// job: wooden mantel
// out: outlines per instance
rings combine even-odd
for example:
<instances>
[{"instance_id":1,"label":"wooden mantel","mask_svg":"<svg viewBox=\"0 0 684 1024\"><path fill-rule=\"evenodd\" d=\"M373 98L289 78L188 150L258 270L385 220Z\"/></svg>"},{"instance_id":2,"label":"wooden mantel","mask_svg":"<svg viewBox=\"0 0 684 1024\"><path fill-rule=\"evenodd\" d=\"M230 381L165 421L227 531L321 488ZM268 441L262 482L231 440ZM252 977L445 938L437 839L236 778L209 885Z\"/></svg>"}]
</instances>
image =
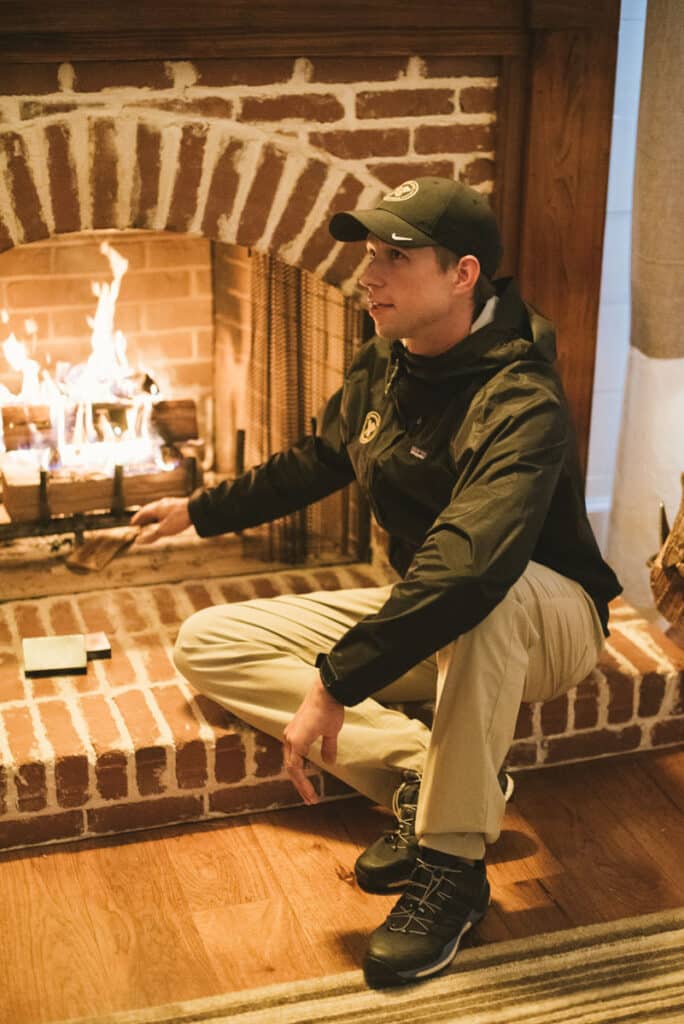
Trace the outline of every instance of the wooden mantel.
<instances>
[{"instance_id":1,"label":"wooden mantel","mask_svg":"<svg viewBox=\"0 0 684 1024\"><path fill-rule=\"evenodd\" d=\"M528 34L540 31L616 31L620 0L473 0L466 4L456 0L443 0L430 7L416 0L379 1L349 0L344 4L331 0L216 0L209 4L192 6L183 0L118 0L109 4L94 4L89 0L56 0L47 10L42 0L4 0L0 14L0 51L7 60L171 59L224 57L245 56L303 53L330 54L403 54L407 52L450 52L503 54L523 52Z\"/></svg>"},{"instance_id":2,"label":"wooden mantel","mask_svg":"<svg viewBox=\"0 0 684 1024\"><path fill-rule=\"evenodd\" d=\"M504 235L506 271L518 275L523 295L554 321L558 329L561 371L578 430L580 457L586 469L591 409L620 0L444 0L428 6L423 0L346 0L217 0L197 6L182 0L118 0L104 5L87 0L56 0L46 7L44 0L5 0L0 6L0 51L6 71L13 64L83 61L247 59L259 56L351 56L368 58L391 55L494 55L501 60L495 202Z\"/></svg>"}]
</instances>

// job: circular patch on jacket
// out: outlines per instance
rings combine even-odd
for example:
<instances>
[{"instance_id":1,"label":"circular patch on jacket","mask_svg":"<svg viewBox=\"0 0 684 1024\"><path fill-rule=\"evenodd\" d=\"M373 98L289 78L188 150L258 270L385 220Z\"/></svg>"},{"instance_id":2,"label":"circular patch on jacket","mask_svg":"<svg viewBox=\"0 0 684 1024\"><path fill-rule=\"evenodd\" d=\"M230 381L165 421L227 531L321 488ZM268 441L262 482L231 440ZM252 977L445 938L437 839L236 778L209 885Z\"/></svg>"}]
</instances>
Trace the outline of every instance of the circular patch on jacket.
<instances>
[{"instance_id":1,"label":"circular patch on jacket","mask_svg":"<svg viewBox=\"0 0 684 1024\"><path fill-rule=\"evenodd\" d=\"M405 201L412 198L418 192L419 188L418 182L414 180L409 180L398 186L383 197L383 202L391 201L396 202Z\"/></svg>"},{"instance_id":2,"label":"circular patch on jacket","mask_svg":"<svg viewBox=\"0 0 684 1024\"><path fill-rule=\"evenodd\" d=\"M359 439L361 444L366 444L370 442L377 432L379 428L381 420L380 414L375 411L370 411L366 416L362 427Z\"/></svg>"}]
</instances>

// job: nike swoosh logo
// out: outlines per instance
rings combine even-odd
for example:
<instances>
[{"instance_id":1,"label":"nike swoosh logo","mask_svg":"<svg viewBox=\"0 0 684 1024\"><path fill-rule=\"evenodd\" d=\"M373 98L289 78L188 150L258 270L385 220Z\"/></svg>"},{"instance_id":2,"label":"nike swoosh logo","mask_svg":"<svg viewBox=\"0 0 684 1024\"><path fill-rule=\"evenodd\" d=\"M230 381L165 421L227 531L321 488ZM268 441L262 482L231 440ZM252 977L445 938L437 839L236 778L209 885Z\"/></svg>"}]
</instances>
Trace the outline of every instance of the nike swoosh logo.
<instances>
[{"instance_id":1,"label":"nike swoosh logo","mask_svg":"<svg viewBox=\"0 0 684 1024\"><path fill-rule=\"evenodd\" d=\"M393 232L391 236L394 241L413 241L412 237L401 236Z\"/></svg>"}]
</instances>

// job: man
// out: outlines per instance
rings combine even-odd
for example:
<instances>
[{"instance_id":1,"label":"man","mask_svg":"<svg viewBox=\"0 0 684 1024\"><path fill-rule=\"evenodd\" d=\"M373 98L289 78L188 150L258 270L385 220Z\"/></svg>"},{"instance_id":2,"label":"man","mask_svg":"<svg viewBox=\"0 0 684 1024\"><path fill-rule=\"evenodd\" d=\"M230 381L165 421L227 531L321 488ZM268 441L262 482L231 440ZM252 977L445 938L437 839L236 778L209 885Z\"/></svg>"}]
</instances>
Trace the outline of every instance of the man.
<instances>
[{"instance_id":1,"label":"man","mask_svg":"<svg viewBox=\"0 0 684 1024\"><path fill-rule=\"evenodd\" d=\"M208 609L193 616L181 629L176 654L178 668L194 685L246 721L284 740L287 771L307 804L317 797L303 769L307 756L379 803L392 803L399 819L396 832L380 839L356 861L357 881L367 892L405 891L385 922L372 934L364 967L369 985L397 985L433 975L451 961L465 932L484 916L489 900L484 847L498 838L510 781L502 769L521 701L549 700L579 682L594 667L606 635L609 602L621 588L600 555L586 517L573 434L560 382L553 368L554 336L550 323L521 301L511 279L492 281L502 250L496 222L485 199L464 185L442 178L418 178L393 190L373 209L335 215L329 226L335 239L366 243L369 259L360 279L378 335L359 350L340 389L324 407L319 432L231 482L185 499L166 499L140 510L133 522L156 523L150 539L193 525L202 537L245 528L292 511L358 479L375 517L391 536L390 557L401 578L394 586L272 598ZM437 696L432 729L384 707L379 700L422 698Z\"/></svg>"}]
</instances>

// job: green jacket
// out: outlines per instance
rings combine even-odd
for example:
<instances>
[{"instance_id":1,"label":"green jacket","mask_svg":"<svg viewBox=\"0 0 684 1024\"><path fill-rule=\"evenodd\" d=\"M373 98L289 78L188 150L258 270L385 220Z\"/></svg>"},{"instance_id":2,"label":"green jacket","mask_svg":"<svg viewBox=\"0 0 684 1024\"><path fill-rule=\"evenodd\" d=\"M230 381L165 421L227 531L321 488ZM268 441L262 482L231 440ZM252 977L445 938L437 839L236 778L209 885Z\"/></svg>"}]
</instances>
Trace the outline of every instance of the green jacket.
<instances>
[{"instance_id":1,"label":"green jacket","mask_svg":"<svg viewBox=\"0 0 684 1024\"><path fill-rule=\"evenodd\" d=\"M421 660L480 623L501 600L533 559L580 583L594 601L607 634L608 602L622 590L613 572L602 559L586 515L574 433L560 381L554 369L555 339L551 324L520 299L512 280L497 281L499 299L494 320L433 359L408 353L402 344L374 337L359 350L340 389L323 408L318 432L236 479L192 496L189 515L201 537L245 529L303 507L358 479L378 523L390 533L390 560L401 576L384 606L349 630L330 651L320 653L317 663L324 683L335 698L350 707L385 686Z\"/></svg>"}]
</instances>

